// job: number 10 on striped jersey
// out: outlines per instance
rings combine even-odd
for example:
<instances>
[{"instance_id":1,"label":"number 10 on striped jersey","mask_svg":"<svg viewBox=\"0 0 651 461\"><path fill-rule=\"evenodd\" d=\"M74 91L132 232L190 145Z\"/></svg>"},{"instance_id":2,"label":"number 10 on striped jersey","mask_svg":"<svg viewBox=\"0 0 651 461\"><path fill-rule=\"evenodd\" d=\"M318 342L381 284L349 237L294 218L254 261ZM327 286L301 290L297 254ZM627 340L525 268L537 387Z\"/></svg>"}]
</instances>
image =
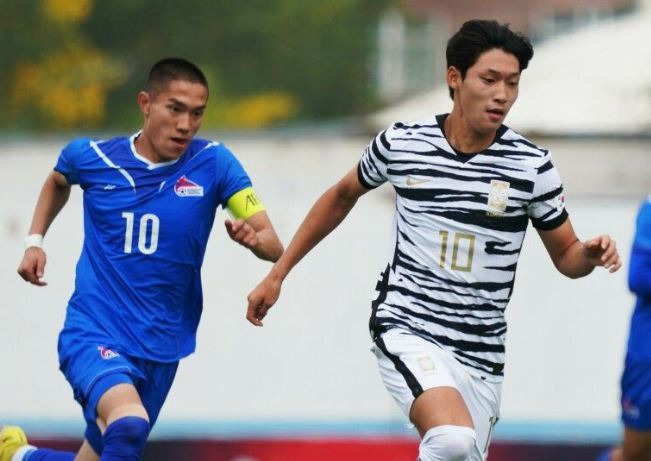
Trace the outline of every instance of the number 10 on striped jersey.
<instances>
[{"instance_id":1,"label":"number 10 on striped jersey","mask_svg":"<svg viewBox=\"0 0 651 461\"><path fill-rule=\"evenodd\" d=\"M472 269L474 250L475 237L473 234L458 232L453 232L454 237L450 269L469 273ZM438 232L441 239L441 250L439 260L439 267L444 268L446 264L446 259L448 244L450 237L450 231L442 230ZM466 254L460 256L461 252Z\"/></svg>"}]
</instances>

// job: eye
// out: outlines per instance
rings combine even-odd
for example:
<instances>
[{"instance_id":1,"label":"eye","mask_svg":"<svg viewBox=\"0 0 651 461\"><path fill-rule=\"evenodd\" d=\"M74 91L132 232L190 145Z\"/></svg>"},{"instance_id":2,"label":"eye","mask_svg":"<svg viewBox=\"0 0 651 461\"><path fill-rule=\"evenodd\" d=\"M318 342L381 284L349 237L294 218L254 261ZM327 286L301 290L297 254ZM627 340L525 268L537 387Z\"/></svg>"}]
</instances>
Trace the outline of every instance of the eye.
<instances>
[{"instance_id":1,"label":"eye","mask_svg":"<svg viewBox=\"0 0 651 461\"><path fill-rule=\"evenodd\" d=\"M495 82L495 79L488 77L482 77L482 80L486 83L491 84Z\"/></svg>"}]
</instances>

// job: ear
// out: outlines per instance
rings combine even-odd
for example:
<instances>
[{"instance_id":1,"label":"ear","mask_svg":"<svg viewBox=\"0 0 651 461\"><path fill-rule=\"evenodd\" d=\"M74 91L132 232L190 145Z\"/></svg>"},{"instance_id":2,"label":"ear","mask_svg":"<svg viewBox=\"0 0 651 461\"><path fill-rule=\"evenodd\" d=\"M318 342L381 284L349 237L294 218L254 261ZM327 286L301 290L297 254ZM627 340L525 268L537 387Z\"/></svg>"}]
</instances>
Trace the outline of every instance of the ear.
<instances>
[{"instance_id":1,"label":"ear","mask_svg":"<svg viewBox=\"0 0 651 461\"><path fill-rule=\"evenodd\" d=\"M455 91L459 89L463 79L462 78L461 73L455 66L450 66L447 70L447 76L446 74L447 82L448 86Z\"/></svg>"},{"instance_id":2,"label":"ear","mask_svg":"<svg viewBox=\"0 0 651 461\"><path fill-rule=\"evenodd\" d=\"M137 102L140 109L144 116L148 116L150 111L151 100L150 96L147 92L143 91L140 91L137 96Z\"/></svg>"}]
</instances>

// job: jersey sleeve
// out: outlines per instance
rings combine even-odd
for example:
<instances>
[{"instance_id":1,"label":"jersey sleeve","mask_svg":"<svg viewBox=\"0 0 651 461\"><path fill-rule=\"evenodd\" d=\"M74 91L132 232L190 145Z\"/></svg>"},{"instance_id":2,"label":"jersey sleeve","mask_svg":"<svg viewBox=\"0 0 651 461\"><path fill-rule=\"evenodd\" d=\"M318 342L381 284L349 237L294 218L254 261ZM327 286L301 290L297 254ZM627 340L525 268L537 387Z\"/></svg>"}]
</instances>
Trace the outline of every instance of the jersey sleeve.
<instances>
[{"instance_id":1,"label":"jersey sleeve","mask_svg":"<svg viewBox=\"0 0 651 461\"><path fill-rule=\"evenodd\" d=\"M629 264L628 279L629 289L634 293L639 296L651 297L651 196L642 205L638 213L636 224L636 230Z\"/></svg>"},{"instance_id":2,"label":"jersey sleeve","mask_svg":"<svg viewBox=\"0 0 651 461\"><path fill-rule=\"evenodd\" d=\"M552 162L551 154L547 151L541 165L537 168L532 198L528 206L528 214L535 228L542 230L552 230L564 223L568 216L567 212L565 208L562 182L560 177Z\"/></svg>"},{"instance_id":3,"label":"jersey sleeve","mask_svg":"<svg viewBox=\"0 0 651 461\"><path fill-rule=\"evenodd\" d=\"M370 143L366 148L358 165L358 178L361 184L368 189L372 189L377 187L384 183L387 179L387 172L390 156L391 158L391 146L390 142L391 128L390 128L379 133Z\"/></svg>"},{"instance_id":4,"label":"jersey sleeve","mask_svg":"<svg viewBox=\"0 0 651 461\"><path fill-rule=\"evenodd\" d=\"M79 184L80 180L78 166L80 163L81 157L84 151L89 144L89 140L84 138L80 138L72 141L62 149L55 166L54 170L60 173L65 177L69 184Z\"/></svg>"},{"instance_id":5,"label":"jersey sleeve","mask_svg":"<svg viewBox=\"0 0 651 461\"><path fill-rule=\"evenodd\" d=\"M252 186L251 180L241 164L230 150L221 144L217 148L217 172L219 179L219 195L218 199L222 208L226 208L229 199L239 192Z\"/></svg>"}]
</instances>

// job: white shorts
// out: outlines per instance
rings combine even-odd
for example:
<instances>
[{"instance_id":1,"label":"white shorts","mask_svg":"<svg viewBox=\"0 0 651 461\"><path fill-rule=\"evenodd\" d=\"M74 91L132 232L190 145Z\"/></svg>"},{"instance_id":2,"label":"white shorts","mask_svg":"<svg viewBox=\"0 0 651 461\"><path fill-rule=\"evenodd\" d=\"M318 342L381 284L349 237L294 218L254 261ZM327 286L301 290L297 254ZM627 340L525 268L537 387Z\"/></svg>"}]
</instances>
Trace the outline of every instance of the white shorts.
<instances>
[{"instance_id":1,"label":"white shorts","mask_svg":"<svg viewBox=\"0 0 651 461\"><path fill-rule=\"evenodd\" d=\"M472 418L477 438L476 451L470 459L472 461L482 461L486 459L493 428L499 418L499 411L501 396L501 383L489 382L470 374L466 368L447 352L436 345L407 331L394 328L382 334L371 348L378 360L379 371L385 386L408 419L414 399L427 389L439 387L451 387L459 390Z\"/></svg>"}]
</instances>

